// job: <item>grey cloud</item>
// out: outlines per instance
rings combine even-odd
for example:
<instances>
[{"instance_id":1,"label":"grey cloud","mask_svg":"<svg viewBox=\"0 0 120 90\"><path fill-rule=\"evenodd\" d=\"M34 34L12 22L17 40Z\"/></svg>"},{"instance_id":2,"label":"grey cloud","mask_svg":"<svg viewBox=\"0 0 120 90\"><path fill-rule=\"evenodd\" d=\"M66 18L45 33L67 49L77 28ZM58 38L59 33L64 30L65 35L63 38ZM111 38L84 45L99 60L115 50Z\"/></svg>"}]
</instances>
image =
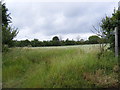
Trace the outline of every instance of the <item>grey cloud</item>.
<instances>
[{"instance_id":1,"label":"grey cloud","mask_svg":"<svg viewBox=\"0 0 120 90\"><path fill-rule=\"evenodd\" d=\"M31 31L30 32L34 34L38 33L42 33L46 36L60 34L66 35L64 34L87 33L91 33L90 29L92 29L92 25L96 25L105 15L106 14L110 15L111 14L114 7L114 3L100 3L97 2L93 3L18 3L8 4L8 8L9 8L12 14L13 20L13 24L17 27L19 28L19 33L21 29L25 27L29 27Z\"/></svg>"}]
</instances>

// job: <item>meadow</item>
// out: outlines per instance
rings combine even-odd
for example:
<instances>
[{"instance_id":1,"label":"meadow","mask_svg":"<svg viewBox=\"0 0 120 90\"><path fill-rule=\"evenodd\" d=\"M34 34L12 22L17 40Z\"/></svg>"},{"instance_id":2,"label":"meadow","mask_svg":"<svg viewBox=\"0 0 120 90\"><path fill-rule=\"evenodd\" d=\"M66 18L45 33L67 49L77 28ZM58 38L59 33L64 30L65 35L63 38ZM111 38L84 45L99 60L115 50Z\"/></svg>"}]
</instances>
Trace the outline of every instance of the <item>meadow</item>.
<instances>
[{"instance_id":1,"label":"meadow","mask_svg":"<svg viewBox=\"0 0 120 90\"><path fill-rule=\"evenodd\" d=\"M38 47L34 48L30 47L18 48L11 48L8 53L3 53L3 61L2 59L3 66L2 73L3 77L2 80L3 84L3 88L91 88L112 87L117 87L118 85L118 62L114 55L112 51L108 50L104 55L99 58L98 59L99 51L99 45L79 45L77 46L73 46L43 47Z\"/></svg>"}]
</instances>

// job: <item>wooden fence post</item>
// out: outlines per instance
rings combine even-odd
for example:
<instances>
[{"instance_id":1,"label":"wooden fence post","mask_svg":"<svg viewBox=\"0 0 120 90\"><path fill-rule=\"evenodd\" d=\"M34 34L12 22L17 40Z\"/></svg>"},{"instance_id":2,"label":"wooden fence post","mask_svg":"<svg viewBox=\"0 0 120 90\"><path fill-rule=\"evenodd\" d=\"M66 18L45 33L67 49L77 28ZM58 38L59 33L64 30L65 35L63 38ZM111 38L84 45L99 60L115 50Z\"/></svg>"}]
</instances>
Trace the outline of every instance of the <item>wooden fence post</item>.
<instances>
[{"instance_id":1,"label":"wooden fence post","mask_svg":"<svg viewBox=\"0 0 120 90\"><path fill-rule=\"evenodd\" d=\"M120 58L120 26L118 26L118 54ZM120 11L120 0L118 3L118 11Z\"/></svg>"},{"instance_id":2,"label":"wooden fence post","mask_svg":"<svg viewBox=\"0 0 120 90\"><path fill-rule=\"evenodd\" d=\"M119 29L120 31L120 26L117 26L115 29L115 56L118 57L119 55L120 49L119 51L120 47L120 41L119 43L120 40L120 36L119 38L120 34L119 36L120 32ZM118 11L120 11L120 0L118 3Z\"/></svg>"},{"instance_id":3,"label":"wooden fence post","mask_svg":"<svg viewBox=\"0 0 120 90\"><path fill-rule=\"evenodd\" d=\"M118 48L118 27L116 27L115 30L115 56L118 57L118 51L119 53Z\"/></svg>"},{"instance_id":4,"label":"wooden fence post","mask_svg":"<svg viewBox=\"0 0 120 90\"><path fill-rule=\"evenodd\" d=\"M0 89L2 89L2 5L0 0Z\"/></svg>"}]
</instances>

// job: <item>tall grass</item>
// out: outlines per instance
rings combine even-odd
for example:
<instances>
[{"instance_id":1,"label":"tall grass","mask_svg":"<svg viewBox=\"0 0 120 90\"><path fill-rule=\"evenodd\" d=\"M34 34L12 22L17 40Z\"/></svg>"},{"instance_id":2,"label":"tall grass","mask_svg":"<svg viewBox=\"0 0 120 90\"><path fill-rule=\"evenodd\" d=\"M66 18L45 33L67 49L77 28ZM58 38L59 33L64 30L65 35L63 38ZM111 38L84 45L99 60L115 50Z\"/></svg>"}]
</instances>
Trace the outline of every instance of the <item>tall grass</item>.
<instances>
[{"instance_id":1,"label":"tall grass","mask_svg":"<svg viewBox=\"0 0 120 90\"><path fill-rule=\"evenodd\" d=\"M62 47L56 47L36 48L15 48L11 49L8 53L3 53L3 87L6 88L56 88L86 88L105 87L116 87L118 82L117 79L117 72L114 71L114 67L118 64L117 59L116 59L111 51L106 52L106 55L102 57L99 60L97 57L97 53L99 52L98 48L100 48L96 45L94 46L92 45L86 46L82 45L84 46Z\"/></svg>"}]
</instances>

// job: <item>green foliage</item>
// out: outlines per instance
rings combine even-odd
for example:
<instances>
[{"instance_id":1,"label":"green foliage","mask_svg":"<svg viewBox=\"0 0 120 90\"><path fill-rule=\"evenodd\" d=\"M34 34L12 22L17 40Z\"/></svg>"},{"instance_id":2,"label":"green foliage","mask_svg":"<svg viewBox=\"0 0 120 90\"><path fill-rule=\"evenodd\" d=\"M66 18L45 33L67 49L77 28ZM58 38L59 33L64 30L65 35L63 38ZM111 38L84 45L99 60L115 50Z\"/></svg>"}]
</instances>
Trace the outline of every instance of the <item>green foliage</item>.
<instances>
[{"instance_id":1,"label":"green foliage","mask_svg":"<svg viewBox=\"0 0 120 90\"><path fill-rule=\"evenodd\" d=\"M41 45L41 41L40 43L38 39L33 39L35 40L31 41L31 45L34 47L40 46ZM29 40L29 44L30 46L30 42Z\"/></svg>"},{"instance_id":2,"label":"green foliage","mask_svg":"<svg viewBox=\"0 0 120 90\"><path fill-rule=\"evenodd\" d=\"M65 45L75 45L77 43L73 40L66 39Z\"/></svg>"},{"instance_id":3,"label":"green foliage","mask_svg":"<svg viewBox=\"0 0 120 90\"><path fill-rule=\"evenodd\" d=\"M2 6L2 43L3 47L5 46L3 45L8 45L8 47L14 46L13 45L13 39L18 33L17 29L13 28L8 24L12 22L11 21L10 12L8 15L7 11L8 13L8 10L5 5L5 3L3 3ZM3 48L2 52L3 51L6 49Z\"/></svg>"},{"instance_id":4,"label":"green foliage","mask_svg":"<svg viewBox=\"0 0 120 90\"><path fill-rule=\"evenodd\" d=\"M101 41L98 40L102 40L102 42L106 42L107 41L103 40L97 36L90 36L89 40L84 41L82 38L80 41L69 40L69 39L59 41L59 38L55 36L54 38L53 36L53 39L49 41L40 41L37 39L35 39L31 41L27 40L29 39L18 41L17 40L15 41L14 39L13 44L15 47L25 47L29 46L36 47L51 46L63 46L72 45L76 45L91 44L97 44Z\"/></svg>"},{"instance_id":5,"label":"green foliage","mask_svg":"<svg viewBox=\"0 0 120 90\"><path fill-rule=\"evenodd\" d=\"M106 37L106 38L110 44L110 49L114 50L115 44L115 37L113 33L113 32L115 29L115 27L119 27L120 25L120 11L117 11L113 13L112 16L112 17L105 16L107 17L103 18L101 25L101 27L103 30ZM119 31L120 33L120 30Z\"/></svg>"},{"instance_id":6,"label":"green foliage","mask_svg":"<svg viewBox=\"0 0 120 90\"><path fill-rule=\"evenodd\" d=\"M3 26L2 29L2 43L3 45L7 44L9 47L12 46L13 46L13 41L12 41L14 37L18 34L17 29L14 29L9 26L7 27Z\"/></svg>"},{"instance_id":7,"label":"green foliage","mask_svg":"<svg viewBox=\"0 0 120 90\"><path fill-rule=\"evenodd\" d=\"M89 37L89 42L92 44L98 44L100 40L100 37L99 37L95 35Z\"/></svg>"},{"instance_id":8,"label":"green foliage","mask_svg":"<svg viewBox=\"0 0 120 90\"><path fill-rule=\"evenodd\" d=\"M5 3L3 3L2 6L2 25L4 26L8 26L8 24L12 22L11 21L10 12L8 15L7 11L8 13L8 7L7 9Z\"/></svg>"},{"instance_id":9,"label":"green foliage","mask_svg":"<svg viewBox=\"0 0 120 90\"><path fill-rule=\"evenodd\" d=\"M2 49L4 52L8 52L9 50L9 49L8 45L2 45Z\"/></svg>"},{"instance_id":10,"label":"green foliage","mask_svg":"<svg viewBox=\"0 0 120 90\"><path fill-rule=\"evenodd\" d=\"M53 46L60 46L60 42L58 37L56 35L55 38L54 36L52 40Z\"/></svg>"},{"instance_id":11,"label":"green foliage","mask_svg":"<svg viewBox=\"0 0 120 90\"><path fill-rule=\"evenodd\" d=\"M55 38L54 36L52 40L55 41L59 41L59 39L56 35Z\"/></svg>"},{"instance_id":12,"label":"green foliage","mask_svg":"<svg viewBox=\"0 0 120 90\"><path fill-rule=\"evenodd\" d=\"M99 51L98 52L99 45L84 45L82 46L72 46L60 47L32 48L12 48L11 51L7 53L3 53L3 88L90 88L103 87L101 88L110 87L116 87L117 83L117 74L113 69L117 64L118 63L117 59L114 58L112 52L108 51L104 57L100 57L102 58L98 60L96 56Z\"/></svg>"}]
</instances>

